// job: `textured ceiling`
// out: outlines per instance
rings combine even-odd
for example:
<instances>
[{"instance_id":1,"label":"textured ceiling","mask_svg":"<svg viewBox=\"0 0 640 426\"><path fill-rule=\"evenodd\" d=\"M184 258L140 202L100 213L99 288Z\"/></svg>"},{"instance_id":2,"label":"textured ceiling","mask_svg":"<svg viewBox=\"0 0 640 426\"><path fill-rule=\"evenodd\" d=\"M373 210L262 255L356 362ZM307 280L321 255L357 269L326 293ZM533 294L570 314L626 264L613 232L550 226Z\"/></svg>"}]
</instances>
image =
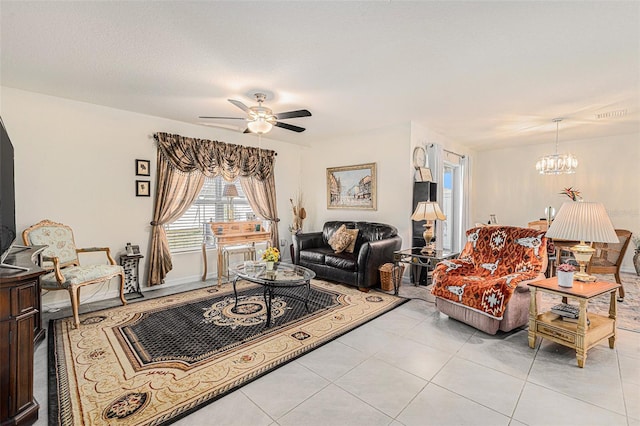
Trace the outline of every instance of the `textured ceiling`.
<instances>
[{"instance_id":1,"label":"textured ceiling","mask_svg":"<svg viewBox=\"0 0 640 426\"><path fill-rule=\"evenodd\" d=\"M555 141L554 117L565 117L560 127L560 141L640 132L640 2L228 2L33 2L0 2L1 42L1 85L192 123L201 123L199 115L242 116L242 112L227 101L229 97L253 106L250 94L265 90L269 96L267 104L276 112L307 108L314 116L286 121L308 129L299 134L275 128L268 137L309 146L330 138L412 121L475 149ZM625 117L599 120L595 114L626 109ZM234 127L242 121L209 121L208 123Z\"/></svg>"}]
</instances>

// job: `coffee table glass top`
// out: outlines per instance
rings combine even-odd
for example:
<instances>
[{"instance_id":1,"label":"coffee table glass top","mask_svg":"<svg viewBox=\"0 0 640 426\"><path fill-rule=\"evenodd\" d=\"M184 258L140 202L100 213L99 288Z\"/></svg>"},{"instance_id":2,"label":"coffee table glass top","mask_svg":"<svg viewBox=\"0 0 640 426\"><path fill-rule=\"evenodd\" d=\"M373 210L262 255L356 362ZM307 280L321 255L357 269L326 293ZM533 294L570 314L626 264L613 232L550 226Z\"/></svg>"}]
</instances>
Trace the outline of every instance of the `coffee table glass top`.
<instances>
[{"instance_id":1,"label":"coffee table glass top","mask_svg":"<svg viewBox=\"0 0 640 426\"><path fill-rule=\"evenodd\" d=\"M434 250L430 253L422 252L422 247L413 247L395 251L394 253L396 260L400 260L405 258L410 257L414 259L425 260L444 260L453 258L457 257L459 253L446 250Z\"/></svg>"},{"instance_id":2,"label":"coffee table glass top","mask_svg":"<svg viewBox=\"0 0 640 426\"><path fill-rule=\"evenodd\" d=\"M316 276L315 272L307 268L301 266L284 263L277 263L272 271L267 271L265 263L253 263L253 268L247 268L245 264L241 264L235 267L233 271L238 277L253 282L269 286L283 287L300 285L308 282Z\"/></svg>"}]
</instances>

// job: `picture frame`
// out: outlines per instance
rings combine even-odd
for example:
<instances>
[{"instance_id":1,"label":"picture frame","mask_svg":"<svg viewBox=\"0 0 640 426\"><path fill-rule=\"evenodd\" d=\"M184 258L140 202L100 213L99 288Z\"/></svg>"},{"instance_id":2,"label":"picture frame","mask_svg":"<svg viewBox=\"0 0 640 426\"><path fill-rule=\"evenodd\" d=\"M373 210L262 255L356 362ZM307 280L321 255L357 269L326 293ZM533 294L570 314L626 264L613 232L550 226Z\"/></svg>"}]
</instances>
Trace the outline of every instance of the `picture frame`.
<instances>
[{"instance_id":1,"label":"picture frame","mask_svg":"<svg viewBox=\"0 0 640 426\"><path fill-rule=\"evenodd\" d=\"M428 168L421 167L416 169L416 180L419 182L432 182L433 180L432 174L430 169Z\"/></svg>"},{"instance_id":2,"label":"picture frame","mask_svg":"<svg viewBox=\"0 0 640 426\"><path fill-rule=\"evenodd\" d=\"M150 197L150 181L146 180L136 180L136 196L139 197Z\"/></svg>"},{"instance_id":3,"label":"picture frame","mask_svg":"<svg viewBox=\"0 0 640 426\"><path fill-rule=\"evenodd\" d=\"M140 254L140 250L139 245L132 245L132 251L133 255L138 255Z\"/></svg>"},{"instance_id":4,"label":"picture frame","mask_svg":"<svg viewBox=\"0 0 640 426\"><path fill-rule=\"evenodd\" d=\"M326 176L327 186L327 209L348 209L377 210L377 189L376 162L356 165L327 168Z\"/></svg>"},{"instance_id":5,"label":"picture frame","mask_svg":"<svg viewBox=\"0 0 640 426\"><path fill-rule=\"evenodd\" d=\"M139 176L150 176L150 160L135 159L136 165L136 175Z\"/></svg>"}]
</instances>

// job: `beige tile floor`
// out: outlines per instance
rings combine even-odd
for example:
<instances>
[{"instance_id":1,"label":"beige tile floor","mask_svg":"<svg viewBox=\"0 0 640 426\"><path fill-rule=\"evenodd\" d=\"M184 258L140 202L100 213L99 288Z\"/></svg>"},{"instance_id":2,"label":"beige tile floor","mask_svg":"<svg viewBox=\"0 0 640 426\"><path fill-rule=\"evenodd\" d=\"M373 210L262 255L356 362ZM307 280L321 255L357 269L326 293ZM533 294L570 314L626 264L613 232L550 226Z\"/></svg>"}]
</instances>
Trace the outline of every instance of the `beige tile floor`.
<instances>
[{"instance_id":1,"label":"beige tile floor","mask_svg":"<svg viewBox=\"0 0 640 426\"><path fill-rule=\"evenodd\" d=\"M574 351L559 345L538 339L535 350L528 347L526 330L490 336L440 314L436 311L426 288L403 285L401 295L413 298L410 302L247 385L177 422L178 425L408 425L578 425L583 426L640 425L640 334L619 329L615 350L609 349L606 341L589 351L585 369L577 368ZM41 407L37 425L47 425L47 345L45 340L36 348L34 390ZM202 282L144 293L148 298L199 287ZM82 312L115 305L117 300L83 305ZM45 313L44 319L69 315L66 310L53 314Z\"/></svg>"}]
</instances>

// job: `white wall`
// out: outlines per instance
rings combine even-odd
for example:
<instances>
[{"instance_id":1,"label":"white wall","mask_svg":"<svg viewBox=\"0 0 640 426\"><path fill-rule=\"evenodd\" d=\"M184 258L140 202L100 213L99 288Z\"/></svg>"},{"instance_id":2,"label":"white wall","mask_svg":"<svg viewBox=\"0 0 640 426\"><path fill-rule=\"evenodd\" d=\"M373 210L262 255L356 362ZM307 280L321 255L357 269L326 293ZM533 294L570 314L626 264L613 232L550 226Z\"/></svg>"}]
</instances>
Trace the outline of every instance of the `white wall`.
<instances>
[{"instance_id":1,"label":"white wall","mask_svg":"<svg viewBox=\"0 0 640 426\"><path fill-rule=\"evenodd\" d=\"M403 240L403 249L411 246L411 232L412 194L414 175L412 156L413 148L420 145L424 146L428 143L438 143L449 149L465 154L469 151L437 133L410 122L325 141L318 147L305 149L302 156L302 180L308 218L304 224L305 232L320 231L327 220L353 220L382 222L396 226ZM377 210L327 209L326 194L326 168L354 165L375 162L377 166Z\"/></svg>"},{"instance_id":2,"label":"white wall","mask_svg":"<svg viewBox=\"0 0 640 426\"><path fill-rule=\"evenodd\" d=\"M566 196L558 194L566 187L573 187L580 190L585 201L601 202L605 205L615 228L631 230L636 236L640 235L640 187L637 171L640 164L640 133L598 139L593 139L559 143L559 153L572 152L579 161L577 172L571 175L546 176L537 174L535 164L539 157L555 152L555 144L551 142L545 145L523 146L478 152L474 170L474 221L487 222L489 215L495 213L499 223L520 226L544 217L544 207L553 206L557 211L564 202L570 201ZM624 270L632 271L633 246L629 246L623 266Z\"/></svg>"},{"instance_id":3,"label":"white wall","mask_svg":"<svg viewBox=\"0 0 640 426\"><path fill-rule=\"evenodd\" d=\"M147 179L152 181L152 195L155 191L156 147L152 135L157 132L177 133L184 136L203 138L237 144L257 146L257 137L209 127L193 125L145 115L3 87L0 109L6 128L15 148L16 212L18 231L46 218L72 226L78 247L109 246L115 258L128 242L139 245L145 257L141 266L143 286L145 291L150 229L153 207L153 197L135 197L135 179ZM290 238L287 227L291 217L288 199L297 189L300 172L300 148L294 145L263 138L260 147L275 150L278 154L276 161L276 183L278 191L278 208L282 221L279 229L283 238ZM199 280L203 270L202 254L198 252L175 255L173 259L174 268L167 277L166 285ZM82 290L82 300L112 297L118 288L115 283L99 288ZM135 159L151 159L151 177L143 178L135 176ZM67 292L54 292L43 296L43 303L48 306L69 303ZM209 271L215 271L215 263L210 255Z\"/></svg>"},{"instance_id":4,"label":"white wall","mask_svg":"<svg viewBox=\"0 0 640 426\"><path fill-rule=\"evenodd\" d=\"M410 159L410 124L407 123L325 141L316 147L306 148L302 156L302 171L301 178L307 216L303 226L304 232L321 231L324 223L330 220L346 220L380 222L397 226L404 244L410 241L409 218L411 214L412 175ZM327 200L326 169L332 167L349 166L366 163L376 163L377 175L377 210L327 209Z\"/></svg>"}]
</instances>

